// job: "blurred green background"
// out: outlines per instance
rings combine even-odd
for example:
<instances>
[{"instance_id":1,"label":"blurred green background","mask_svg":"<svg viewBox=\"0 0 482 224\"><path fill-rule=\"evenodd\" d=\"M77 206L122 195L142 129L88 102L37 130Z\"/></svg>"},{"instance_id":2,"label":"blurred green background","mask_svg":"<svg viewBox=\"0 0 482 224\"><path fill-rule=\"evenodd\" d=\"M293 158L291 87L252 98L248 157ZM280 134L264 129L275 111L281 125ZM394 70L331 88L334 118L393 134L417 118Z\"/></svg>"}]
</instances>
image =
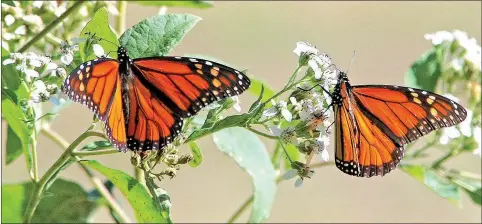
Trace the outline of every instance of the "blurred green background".
<instances>
[{"instance_id":1,"label":"blurred green background","mask_svg":"<svg viewBox=\"0 0 482 224\"><path fill-rule=\"evenodd\" d=\"M346 70L355 50L357 55L349 73L352 84L386 84L403 85L403 76L412 62L431 47L431 42L424 39L424 34L442 30L460 29L481 42L481 2L214 2L214 8L205 9L168 8L167 13L190 13L203 18L170 55L199 54L218 58L239 69L249 69L250 73L267 82L275 89L280 89L297 66L298 59L292 51L298 41L307 41L331 56L334 63L342 70ZM346 175L333 166L318 169L312 179L305 181L303 187L294 189L293 180L280 183L271 216L266 222L481 222L481 211L463 194L460 208L443 199L405 173L396 170L382 178L357 178ZM175 222L225 222L231 215L251 194L251 184L249 176L236 166L234 161L217 150L209 136L198 142L204 154L204 162L198 168L182 167L176 178L163 181L162 185L168 192L172 201L172 217ZM92 113L85 107L76 104L61 112L52 127L71 142L88 127L92 120ZM58 157L61 152L54 143L41 136L38 141L39 169L42 175ZM28 179L24 159L20 159L6 168L2 160L3 183L11 183ZM128 3L127 9L127 28L144 19L158 13L158 8ZM123 170L133 174L129 153L119 153L114 155L95 157L110 167ZM448 164L464 170L480 173L481 157L469 155L459 156ZM61 174L64 178L79 182L86 188L92 188L91 184L77 166L71 166ZM96 222L111 222L107 209L101 208L93 217ZM247 93L241 97L244 112L255 98ZM129 208L128 204L117 191L122 207ZM433 149L430 153L438 156L442 153ZM2 148L7 137L2 133ZM269 149L274 145L270 142L265 141ZM247 220L248 211L240 221ZM5 134L6 126L3 122L2 129ZM329 155L333 155L332 147Z\"/></svg>"}]
</instances>

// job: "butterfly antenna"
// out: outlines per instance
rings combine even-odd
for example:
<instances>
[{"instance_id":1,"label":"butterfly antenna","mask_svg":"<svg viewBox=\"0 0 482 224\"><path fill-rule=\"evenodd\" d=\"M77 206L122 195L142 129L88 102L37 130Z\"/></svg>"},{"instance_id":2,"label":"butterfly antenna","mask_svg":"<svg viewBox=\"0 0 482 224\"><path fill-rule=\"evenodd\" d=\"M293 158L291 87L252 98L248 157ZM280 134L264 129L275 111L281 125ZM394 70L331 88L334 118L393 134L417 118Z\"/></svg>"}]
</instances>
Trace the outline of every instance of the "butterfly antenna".
<instances>
[{"instance_id":1,"label":"butterfly antenna","mask_svg":"<svg viewBox=\"0 0 482 224\"><path fill-rule=\"evenodd\" d=\"M328 91L320 84L317 84L308 89L300 88L302 87L296 87L299 89L305 91L310 91L317 87L319 87L331 97L333 95Z\"/></svg>"},{"instance_id":2,"label":"butterfly antenna","mask_svg":"<svg viewBox=\"0 0 482 224\"><path fill-rule=\"evenodd\" d=\"M345 73L348 74L348 72L352 65L356 56L356 51L354 51L353 54L353 56L349 66Z\"/></svg>"},{"instance_id":3,"label":"butterfly antenna","mask_svg":"<svg viewBox=\"0 0 482 224\"><path fill-rule=\"evenodd\" d=\"M108 40L104 39L100 37L98 37L98 41L104 41L109 43L117 47L118 49L119 45L115 43ZM91 38L95 39L96 35L96 33L87 32L84 34L91 35L92 35Z\"/></svg>"}]
</instances>

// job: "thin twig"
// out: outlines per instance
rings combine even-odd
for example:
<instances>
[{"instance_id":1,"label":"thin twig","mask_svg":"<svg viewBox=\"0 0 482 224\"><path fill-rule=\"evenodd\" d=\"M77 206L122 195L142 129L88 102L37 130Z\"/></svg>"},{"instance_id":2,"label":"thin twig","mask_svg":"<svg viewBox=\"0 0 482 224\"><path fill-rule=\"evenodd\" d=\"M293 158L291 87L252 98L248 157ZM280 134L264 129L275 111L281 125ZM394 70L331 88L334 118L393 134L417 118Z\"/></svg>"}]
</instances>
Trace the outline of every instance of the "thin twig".
<instances>
[{"instance_id":1,"label":"thin twig","mask_svg":"<svg viewBox=\"0 0 482 224\"><path fill-rule=\"evenodd\" d=\"M48 33L53 29L67 17L72 13L76 11L85 1L76 1L74 4L61 15L56 19L54 20L48 25L39 33L36 35L29 41L17 51L22 54L24 52L31 46L36 42L41 39Z\"/></svg>"}]
</instances>

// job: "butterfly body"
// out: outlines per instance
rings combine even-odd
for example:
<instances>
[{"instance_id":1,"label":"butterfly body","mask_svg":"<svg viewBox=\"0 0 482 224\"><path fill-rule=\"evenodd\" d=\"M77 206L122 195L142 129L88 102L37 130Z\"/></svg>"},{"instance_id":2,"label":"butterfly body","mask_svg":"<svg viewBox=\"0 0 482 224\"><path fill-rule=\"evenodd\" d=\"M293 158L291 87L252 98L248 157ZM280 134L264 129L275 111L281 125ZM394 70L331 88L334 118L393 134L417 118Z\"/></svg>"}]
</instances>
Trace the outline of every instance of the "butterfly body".
<instances>
[{"instance_id":1,"label":"butterfly body","mask_svg":"<svg viewBox=\"0 0 482 224\"><path fill-rule=\"evenodd\" d=\"M118 47L118 59L98 58L87 62L74 69L65 80L62 89L72 100L88 106L99 118L104 124L107 135L112 145L121 151L134 150L138 151L157 150L161 149L172 142L182 129L184 119L192 116L211 103L232 96L239 95L249 87L250 81L248 77L238 70L213 62L197 58L179 57L154 57L131 59L124 47Z\"/></svg>"},{"instance_id":2,"label":"butterfly body","mask_svg":"<svg viewBox=\"0 0 482 224\"><path fill-rule=\"evenodd\" d=\"M454 125L463 121L466 117L467 113L465 109L457 103L440 95L423 90L405 87L388 85L363 85L351 86L345 73L340 73L337 84L332 94L332 98L335 114L336 129L335 164L342 171L350 175L362 177L382 176L394 170L404 156L404 146L409 143L437 129Z\"/></svg>"}]
</instances>

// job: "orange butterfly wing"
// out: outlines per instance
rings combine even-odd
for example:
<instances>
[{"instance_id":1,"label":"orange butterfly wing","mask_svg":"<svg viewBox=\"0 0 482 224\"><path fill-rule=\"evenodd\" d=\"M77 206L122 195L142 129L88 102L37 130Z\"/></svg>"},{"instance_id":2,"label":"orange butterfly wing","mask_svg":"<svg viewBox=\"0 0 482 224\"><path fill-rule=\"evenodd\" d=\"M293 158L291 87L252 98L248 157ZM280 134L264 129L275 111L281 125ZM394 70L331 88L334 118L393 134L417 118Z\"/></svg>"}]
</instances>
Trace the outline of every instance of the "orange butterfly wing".
<instances>
[{"instance_id":1,"label":"orange butterfly wing","mask_svg":"<svg viewBox=\"0 0 482 224\"><path fill-rule=\"evenodd\" d=\"M337 142L335 154L335 163L340 170L351 175L368 177L387 174L398 165L404 155L404 145L409 143L437 129L454 125L464 120L466 116L466 111L462 106L442 96L422 90L403 87L377 85L349 87L343 82L340 86L340 93L342 101L341 105L335 106L337 129L336 134Z\"/></svg>"},{"instance_id":2,"label":"orange butterfly wing","mask_svg":"<svg viewBox=\"0 0 482 224\"><path fill-rule=\"evenodd\" d=\"M157 57L151 58L134 59L131 70L134 77L129 85L129 116L127 128L128 147L134 150L142 150L159 149L172 142L181 130L184 118L192 116L200 110L211 103L224 98L240 94L246 90L250 84L249 78L241 72L229 67L213 62L201 59L181 57Z\"/></svg>"},{"instance_id":3,"label":"orange butterfly wing","mask_svg":"<svg viewBox=\"0 0 482 224\"><path fill-rule=\"evenodd\" d=\"M100 58L86 62L71 72L64 82L62 89L73 101L87 105L89 109L95 113L104 124L109 139L113 146L123 151L127 151L126 143L125 120L123 112L122 96L121 91L121 79L118 74L119 63L116 60L104 58Z\"/></svg>"}]
</instances>

